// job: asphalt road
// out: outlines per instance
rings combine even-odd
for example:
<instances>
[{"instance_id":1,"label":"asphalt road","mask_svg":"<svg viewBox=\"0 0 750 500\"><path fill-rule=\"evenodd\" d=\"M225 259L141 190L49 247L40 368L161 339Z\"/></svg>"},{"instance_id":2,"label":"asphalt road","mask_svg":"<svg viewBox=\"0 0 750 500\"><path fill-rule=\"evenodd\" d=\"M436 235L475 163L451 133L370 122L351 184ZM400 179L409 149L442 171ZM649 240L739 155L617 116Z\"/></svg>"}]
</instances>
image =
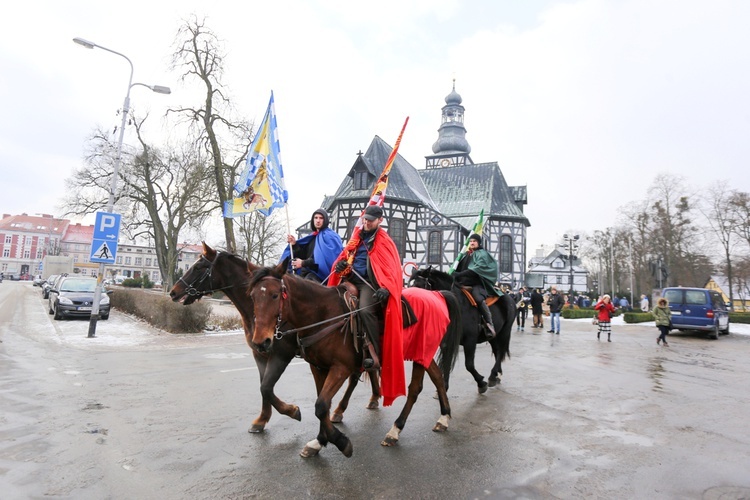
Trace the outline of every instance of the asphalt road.
<instances>
[{"instance_id":1,"label":"asphalt road","mask_svg":"<svg viewBox=\"0 0 750 500\"><path fill-rule=\"evenodd\" d=\"M169 335L115 312L98 326L96 339L86 339L88 320L53 321L36 289L25 283L2 283L0 291L0 497L93 499L268 498L744 498L750 497L749 371L750 336L734 334L714 342L697 335L670 335L670 348L657 347L655 327L615 326L612 343L596 341L595 327L585 322L564 321L561 336L540 332L514 333L502 385L480 396L463 366L457 365L451 380L452 421L446 434L430 432L440 413L429 380L396 447L385 448L379 445L400 410L403 397L392 407L366 411L367 387L360 386L340 428L354 441L354 457L347 459L332 446L313 459L300 459L299 450L317 434L314 387L306 364L299 359L288 368L276 389L279 397L302 407L301 423L275 414L263 435L246 433L260 406L257 370L241 334ZM481 346L476 362L487 375L492 361L487 346Z\"/></svg>"}]
</instances>

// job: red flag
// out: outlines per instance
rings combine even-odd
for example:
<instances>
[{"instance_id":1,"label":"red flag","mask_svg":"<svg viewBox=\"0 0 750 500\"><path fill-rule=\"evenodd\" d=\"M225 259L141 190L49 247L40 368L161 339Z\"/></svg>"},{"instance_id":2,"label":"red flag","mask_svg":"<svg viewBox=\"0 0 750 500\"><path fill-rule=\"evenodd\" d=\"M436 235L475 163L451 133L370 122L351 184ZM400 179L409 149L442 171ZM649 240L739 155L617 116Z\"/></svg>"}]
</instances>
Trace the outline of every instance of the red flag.
<instances>
[{"instance_id":1,"label":"red flag","mask_svg":"<svg viewBox=\"0 0 750 500\"><path fill-rule=\"evenodd\" d=\"M390 155L387 160L383 170L375 185L367 206L376 205L382 207L384 203L385 194L387 187L389 174L398 152L399 147L403 134L408 123L409 117L407 117ZM360 242L359 234L363 225L364 208L355 226L352 234L349 240L345 246L346 259L350 266L340 275L343 276L349 273L353 262L356 249Z\"/></svg>"}]
</instances>

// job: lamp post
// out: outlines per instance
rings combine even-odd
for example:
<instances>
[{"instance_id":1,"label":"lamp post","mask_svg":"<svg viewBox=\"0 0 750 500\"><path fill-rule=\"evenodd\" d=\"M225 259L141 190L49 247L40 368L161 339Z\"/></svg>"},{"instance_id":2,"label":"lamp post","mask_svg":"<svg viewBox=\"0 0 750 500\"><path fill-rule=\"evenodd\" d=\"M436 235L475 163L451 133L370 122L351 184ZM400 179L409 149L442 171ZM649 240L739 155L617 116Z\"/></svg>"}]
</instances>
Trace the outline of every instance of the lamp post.
<instances>
[{"instance_id":1,"label":"lamp post","mask_svg":"<svg viewBox=\"0 0 750 500\"><path fill-rule=\"evenodd\" d=\"M569 249L568 256L569 263L570 269L570 278L569 300L573 300L574 286L574 271L573 267L574 253L574 242L579 241L579 235L570 236L567 234L562 235L564 239L568 244Z\"/></svg>"},{"instance_id":2,"label":"lamp post","mask_svg":"<svg viewBox=\"0 0 750 500\"><path fill-rule=\"evenodd\" d=\"M115 160L107 207L107 212L112 213L114 208L115 195L117 186L118 171L120 166L125 127L127 122L127 115L129 111L130 95L130 90L135 86L142 86L148 88L154 92L164 94L171 94L170 87L155 85L152 86L141 83L133 83L133 65L130 59L123 54L84 39L77 37L72 40L77 44L89 49L98 48L117 55L125 59L128 63L130 67L130 71L127 91L122 110L122 117L118 140ZM95 337L97 321L99 320L99 309L102 293L102 283L105 270L105 263L100 263L91 314L88 335L89 339Z\"/></svg>"}]
</instances>

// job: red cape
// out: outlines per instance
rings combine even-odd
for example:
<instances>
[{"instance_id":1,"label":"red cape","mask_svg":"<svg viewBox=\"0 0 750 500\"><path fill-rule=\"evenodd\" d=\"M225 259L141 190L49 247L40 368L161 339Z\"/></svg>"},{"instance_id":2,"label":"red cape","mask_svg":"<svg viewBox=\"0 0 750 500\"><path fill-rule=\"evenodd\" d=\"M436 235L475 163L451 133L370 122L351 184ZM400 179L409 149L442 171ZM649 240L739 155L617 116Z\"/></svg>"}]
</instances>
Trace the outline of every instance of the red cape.
<instances>
[{"instance_id":1,"label":"red cape","mask_svg":"<svg viewBox=\"0 0 750 500\"><path fill-rule=\"evenodd\" d=\"M450 321L447 305L441 292L412 287L403 290L403 295L409 303L418 319L416 323L404 329L404 356L406 361L410 360L420 364L425 368L429 368L444 336Z\"/></svg>"},{"instance_id":2,"label":"red cape","mask_svg":"<svg viewBox=\"0 0 750 500\"><path fill-rule=\"evenodd\" d=\"M385 327L381 352L381 388L384 406L390 406L397 397L406 395L406 388L404 368L402 315L401 306L401 293L403 286L403 277L401 264L397 248L392 240L382 228L378 228L378 232L375 237L373 247L369 253L369 261L379 286L387 288L390 294L385 311ZM334 272L329 279L328 286L337 286L341 280L340 274ZM338 261L347 258L345 249L331 267L334 268Z\"/></svg>"}]
</instances>

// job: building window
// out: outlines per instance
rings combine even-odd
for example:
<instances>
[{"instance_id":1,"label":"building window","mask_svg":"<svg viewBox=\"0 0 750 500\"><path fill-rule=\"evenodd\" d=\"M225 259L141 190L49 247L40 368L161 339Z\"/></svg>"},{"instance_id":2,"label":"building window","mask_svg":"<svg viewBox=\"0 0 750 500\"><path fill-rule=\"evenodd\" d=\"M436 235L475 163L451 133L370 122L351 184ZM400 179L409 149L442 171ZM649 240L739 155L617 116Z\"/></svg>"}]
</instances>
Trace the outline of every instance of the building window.
<instances>
[{"instance_id":1,"label":"building window","mask_svg":"<svg viewBox=\"0 0 750 500\"><path fill-rule=\"evenodd\" d=\"M141 266L142 264L142 257L136 257L135 260L135 265L137 266Z\"/></svg>"},{"instance_id":2,"label":"building window","mask_svg":"<svg viewBox=\"0 0 750 500\"><path fill-rule=\"evenodd\" d=\"M37 253L36 259L37 257L37 259L41 259L43 258L43 254L42 250L38 250Z\"/></svg>"},{"instance_id":3,"label":"building window","mask_svg":"<svg viewBox=\"0 0 750 500\"><path fill-rule=\"evenodd\" d=\"M12 236L10 235L6 235L5 238L5 244L11 244L12 242Z\"/></svg>"},{"instance_id":4,"label":"building window","mask_svg":"<svg viewBox=\"0 0 750 500\"><path fill-rule=\"evenodd\" d=\"M10 257L10 249L5 248L4 250L3 248L3 257Z\"/></svg>"},{"instance_id":5,"label":"building window","mask_svg":"<svg viewBox=\"0 0 750 500\"><path fill-rule=\"evenodd\" d=\"M151 258L146 258L145 263L146 266L149 267L151 266Z\"/></svg>"},{"instance_id":6,"label":"building window","mask_svg":"<svg viewBox=\"0 0 750 500\"><path fill-rule=\"evenodd\" d=\"M428 264L442 264L442 232L438 231L431 231L428 236L428 253L427 260Z\"/></svg>"},{"instance_id":7,"label":"building window","mask_svg":"<svg viewBox=\"0 0 750 500\"><path fill-rule=\"evenodd\" d=\"M131 265L131 258L132 257L129 256L125 257L125 265Z\"/></svg>"},{"instance_id":8,"label":"building window","mask_svg":"<svg viewBox=\"0 0 750 500\"><path fill-rule=\"evenodd\" d=\"M556 283L558 284L562 284L562 275L557 275L556 278Z\"/></svg>"},{"instance_id":9,"label":"building window","mask_svg":"<svg viewBox=\"0 0 750 500\"><path fill-rule=\"evenodd\" d=\"M30 257L30 251L28 250L24 250L23 254L23 258L25 259L29 259Z\"/></svg>"},{"instance_id":10,"label":"building window","mask_svg":"<svg viewBox=\"0 0 750 500\"><path fill-rule=\"evenodd\" d=\"M83 275L87 275L87 270L86 268L82 268L81 270L81 274Z\"/></svg>"},{"instance_id":11,"label":"building window","mask_svg":"<svg viewBox=\"0 0 750 500\"><path fill-rule=\"evenodd\" d=\"M403 219L397 218L399 219L391 219L389 222L388 233L389 235L396 245L401 259L405 258L406 236L406 225Z\"/></svg>"},{"instance_id":12,"label":"building window","mask_svg":"<svg viewBox=\"0 0 750 500\"><path fill-rule=\"evenodd\" d=\"M74 263L78 263L79 259L79 254L78 256L77 254L73 256L73 261Z\"/></svg>"},{"instance_id":13,"label":"building window","mask_svg":"<svg viewBox=\"0 0 750 500\"><path fill-rule=\"evenodd\" d=\"M117 256L116 258L116 262L118 265L122 265L122 256Z\"/></svg>"},{"instance_id":14,"label":"building window","mask_svg":"<svg viewBox=\"0 0 750 500\"><path fill-rule=\"evenodd\" d=\"M499 247L500 255L499 264L499 268L500 272L508 273L512 272L513 255L512 250L512 238L508 235L504 235L500 237Z\"/></svg>"},{"instance_id":15,"label":"building window","mask_svg":"<svg viewBox=\"0 0 750 500\"><path fill-rule=\"evenodd\" d=\"M358 216L353 216L349 221L345 239L347 240L350 239L353 234L353 231L359 218Z\"/></svg>"},{"instance_id":16,"label":"building window","mask_svg":"<svg viewBox=\"0 0 750 500\"><path fill-rule=\"evenodd\" d=\"M369 176L367 170L358 170L360 171L355 171L354 176L354 190L362 190L367 188L368 184L368 178Z\"/></svg>"}]
</instances>

